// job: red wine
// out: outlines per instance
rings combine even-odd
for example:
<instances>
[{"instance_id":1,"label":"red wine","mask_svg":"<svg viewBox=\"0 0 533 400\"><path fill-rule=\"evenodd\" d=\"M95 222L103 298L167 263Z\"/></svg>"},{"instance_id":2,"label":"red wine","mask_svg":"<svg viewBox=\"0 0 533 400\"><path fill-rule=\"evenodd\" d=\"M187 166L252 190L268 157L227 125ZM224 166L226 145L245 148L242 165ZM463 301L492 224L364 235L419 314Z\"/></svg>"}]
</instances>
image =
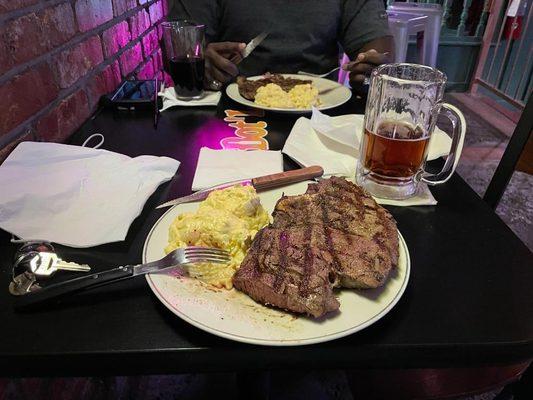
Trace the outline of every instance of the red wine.
<instances>
[{"instance_id":1,"label":"red wine","mask_svg":"<svg viewBox=\"0 0 533 400\"><path fill-rule=\"evenodd\" d=\"M176 94L179 96L188 97L193 97L201 95L203 91L203 86L205 63L204 59L196 58L186 58L178 59L174 58L169 61L169 72L174 82Z\"/></svg>"}]
</instances>

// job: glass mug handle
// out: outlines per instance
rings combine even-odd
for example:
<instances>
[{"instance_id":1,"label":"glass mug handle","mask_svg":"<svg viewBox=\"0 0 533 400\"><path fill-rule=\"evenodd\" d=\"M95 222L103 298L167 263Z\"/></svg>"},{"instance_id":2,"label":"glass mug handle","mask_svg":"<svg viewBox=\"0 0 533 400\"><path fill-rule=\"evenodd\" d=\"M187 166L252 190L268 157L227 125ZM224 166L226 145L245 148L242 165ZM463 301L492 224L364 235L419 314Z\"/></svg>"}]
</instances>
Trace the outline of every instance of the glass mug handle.
<instances>
[{"instance_id":1,"label":"glass mug handle","mask_svg":"<svg viewBox=\"0 0 533 400\"><path fill-rule=\"evenodd\" d=\"M458 108L448 103L443 103L441 106L441 112L451 121L453 130L452 135L452 142L450 150L444 166L441 171L436 174L430 174L424 171L421 177L421 181L426 183L429 185L436 185L444 183L450 179L454 172L458 163L463 147L466 130L466 122L464 116Z\"/></svg>"}]
</instances>

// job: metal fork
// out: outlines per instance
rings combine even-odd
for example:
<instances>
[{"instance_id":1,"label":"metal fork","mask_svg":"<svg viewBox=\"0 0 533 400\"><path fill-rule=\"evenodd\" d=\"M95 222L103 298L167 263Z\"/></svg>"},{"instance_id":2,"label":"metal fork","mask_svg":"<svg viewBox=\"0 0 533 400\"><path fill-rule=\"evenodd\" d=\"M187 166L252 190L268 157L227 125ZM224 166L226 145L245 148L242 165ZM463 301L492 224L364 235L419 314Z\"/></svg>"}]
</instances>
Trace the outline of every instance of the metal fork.
<instances>
[{"instance_id":1,"label":"metal fork","mask_svg":"<svg viewBox=\"0 0 533 400\"><path fill-rule=\"evenodd\" d=\"M184 265L196 263L226 263L230 261L229 253L223 250L213 248L199 247L187 247L177 249L171 252L161 259L156 261L143 264L122 266L98 273L87 275L77 278L54 284L32 291L18 297L15 306L17 309L25 308L51 300L64 295L112 283L140 275L144 275L150 273L157 273L172 268Z\"/></svg>"},{"instance_id":2,"label":"metal fork","mask_svg":"<svg viewBox=\"0 0 533 400\"><path fill-rule=\"evenodd\" d=\"M313 77L320 78L324 78L330 74L340 69L343 66L340 66L333 69L326 73L322 74L315 74L302 71L298 71L298 74ZM362 84L364 86L366 86L370 84L370 78L366 76L365 76L364 80ZM327 89L326 89L320 92L319 91L319 95L337 88L335 87Z\"/></svg>"},{"instance_id":3,"label":"metal fork","mask_svg":"<svg viewBox=\"0 0 533 400\"><path fill-rule=\"evenodd\" d=\"M340 69L341 69L342 66L339 66L323 74L316 74L303 71L298 71L297 74L320 78L324 78Z\"/></svg>"},{"instance_id":4,"label":"metal fork","mask_svg":"<svg viewBox=\"0 0 533 400\"><path fill-rule=\"evenodd\" d=\"M185 248L175 249L158 262L161 262L169 257L180 264L187 264L204 262L219 263L225 263L230 261L230 256L227 251L215 248L201 247L190 246Z\"/></svg>"},{"instance_id":5,"label":"metal fork","mask_svg":"<svg viewBox=\"0 0 533 400\"><path fill-rule=\"evenodd\" d=\"M347 65L354 65L358 63L359 62L354 61L350 61L346 63L334 68L331 70L323 74L316 74L303 71L298 71L297 74L320 78L324 78L340 69L344 66ZM366 76L363 85L368 85L370 81L371 80L367 77ZM382 53L382 57L383 56L389 55L389 52L386 52Z\"/></svg>"}]
</instances>

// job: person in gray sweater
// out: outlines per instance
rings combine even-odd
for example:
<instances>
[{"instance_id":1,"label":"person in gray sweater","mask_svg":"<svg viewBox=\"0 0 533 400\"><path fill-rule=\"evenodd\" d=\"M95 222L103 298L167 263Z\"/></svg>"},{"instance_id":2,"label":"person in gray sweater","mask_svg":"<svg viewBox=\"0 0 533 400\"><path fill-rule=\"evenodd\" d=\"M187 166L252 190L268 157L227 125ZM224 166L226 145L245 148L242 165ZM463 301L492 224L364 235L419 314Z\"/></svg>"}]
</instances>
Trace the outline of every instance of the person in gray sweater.
<instances>
[{"instance_id":1,"label":"person in gray sweater","mask_svg":"<svg viewBox=\"0 0 533 400\"><path fill-rule=\"evenodd\" d=\"M382 0L196 0L169 0L170 8L168 20L187 19L206 25L206 79L211 85L219 88L239 74L247 76L259 75L266 72L279 73L293 73L300 71L322 74L338 66L340 51L346 53L351 61L344 68L350 72L350 83L355 90L362 86L364 79L374 67L393 60L393 38L389 35L387 18ZM270 32L265 40L246 58L242 60L242 53L247 43L263 31Z\"/></svg>"}]
</instances>

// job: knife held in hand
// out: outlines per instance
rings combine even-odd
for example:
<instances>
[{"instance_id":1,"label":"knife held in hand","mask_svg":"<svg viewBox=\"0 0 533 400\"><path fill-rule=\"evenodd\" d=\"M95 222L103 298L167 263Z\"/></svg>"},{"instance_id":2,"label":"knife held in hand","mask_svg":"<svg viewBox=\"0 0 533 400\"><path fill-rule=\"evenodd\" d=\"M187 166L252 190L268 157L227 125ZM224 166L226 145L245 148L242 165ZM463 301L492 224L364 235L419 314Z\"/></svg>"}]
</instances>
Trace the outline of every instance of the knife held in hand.
<instances>
[{"instance_id":1,"label":"knife held in hand","mask_svg":"<svg viewBox=\"0 0 533 400\"><path fill-rule=\"evenodd\" d=\"M319 166L313 166L304 168L254 178L230 182L208 188L189 195L172 200L155 207L158 209L191 202L200 201L206 199L211 192L215 190L219 190L237 185L242 186L253 186L257 192L294 183L312 179L319 177L323 175L323 169Z\"/></svg>"},{"instance_id":2,"label":"knife held in hand","mask_svg":"<svg viewBox=\"0 0 533 400\"><path fill-rule=\"evenodd\" d=\"M263 42L264 39L268 36L269 32L265 31L264 31L254 38L247 44L242 53L240 56L233 57L233 58L229 60L233 62L236 64L240 63L240 62L251 54L259 44Z\"/></svg>"}]
</instances>

